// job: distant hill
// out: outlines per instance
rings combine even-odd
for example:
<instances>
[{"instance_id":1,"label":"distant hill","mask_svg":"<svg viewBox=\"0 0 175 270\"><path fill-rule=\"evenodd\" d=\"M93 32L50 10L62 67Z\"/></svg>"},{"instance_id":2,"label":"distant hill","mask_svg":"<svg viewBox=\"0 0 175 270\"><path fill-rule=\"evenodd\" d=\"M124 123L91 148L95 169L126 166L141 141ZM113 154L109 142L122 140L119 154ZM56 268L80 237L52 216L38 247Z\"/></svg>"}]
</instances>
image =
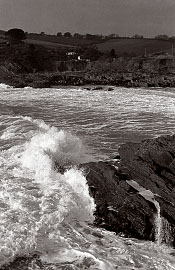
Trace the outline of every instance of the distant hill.
<instances>
[{"instance_id":1,"label":"distant hill","mask_svg":"<svg viewBox=\"0 0 175 270\"><path fill-rule=\"evenodd\" d=\"M132 54L136 56L144 55L145 53L145 48L147 53L148 54L152 54L158 52L169 50L171 50L172 46L172 42L167 40L144 39L129 39L119 38L117 39L112 39L102 43L97 44L98 49L102 52L109 51L112 49L114 49L117 55L125 54Z\"/></svg>"},{"instance_id":2,"label":"distant hill","mask_svg":"<svg viewBox=\"0 0 175 270\"><path fill-rule=\"evenodd\" d=\"M91 36L91 38L81 37L82 38L76 37L68 37L44 34L28 33L24 42L28 44L41 45L47 48L54 49L61 47L65 49L69 49L79 47L97 47L100 52L105 53L109 53L113 48L117 56L125 55L132 56L144 56L146 51L146 55L163 52L171 51L173 42L175 47L175 41L166 40L162 40L142 38L125 38L123 37L113 38L106 40L97 36ZM0 43L4 42L5 35L5 31L0 30Z\"/></svg>"},{"instance_id":3,"label":"distant hill","mask_svg":"<svg viewBox=\"0 0 175 270\"><path fill-rule=\"evenodd\" d=\"M171 50L172 46L172 41L166 40L147 39L143 38L143 39L122 38L118 38L112 39L105 41L101 39L83 39L71 37L71 38L62 37L58 37L53 35L28 34L26 42L41 45L52 48L60 47L72 47L97 46L98 50L104 53L104 52L111 51L111 49L114 49L117 55L121 55L126 54L136 56L140 56L145 54L145 48L147 54L151 54L159 52L163 52L167 50Z\"/></svg>"},{"instance_id":4,"label":"distant hill","mask_svg":"<svg viewBox=\"0 0 175 270\"><path fill-rule=\"evenodd\" d=\"M72 45L62 43L58 43L46 41L31 39L27 39L23 41L27 44L29 44L40 45L50 49L62 47L72 48L77 47Z\"/></svg>"},{"instance_id":5,"label":"distant hill","mask_svg":"<svg viewBox=\"0 0 175 270\"><path fill-rule=\"evenodd\" d=\"M50 35L42 34L44 35L38 34L27 34L27 39L33 40L37 40L46 42L62 44L62 45L77 46L87 46L92 45L97 43L102 42L102 40L97 38L95 39L78 38L72 37L68 38L63 36L59 37L55 35Z\"/></svg>"}]
</instances>

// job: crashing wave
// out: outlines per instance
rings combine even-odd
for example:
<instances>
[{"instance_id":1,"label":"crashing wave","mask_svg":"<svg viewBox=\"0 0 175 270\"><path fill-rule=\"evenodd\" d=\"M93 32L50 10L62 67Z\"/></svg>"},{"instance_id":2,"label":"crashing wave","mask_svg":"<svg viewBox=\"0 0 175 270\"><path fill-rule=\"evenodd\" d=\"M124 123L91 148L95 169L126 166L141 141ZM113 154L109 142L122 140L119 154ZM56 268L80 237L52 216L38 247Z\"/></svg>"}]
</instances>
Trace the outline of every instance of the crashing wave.
<instances>
[{"instance_id":1,"label":"crashing wave","mask_svg":"<svg viewBox=\"0 0 175 270\"><path fill-rule=\"evenodd\" d=\"M2 123L6 126L2 132L3 144L7 144L6 149L0 152L0 263L0 267L11 262L8 269L25 269L25 264L30 270L43 269L98 269L102 270L125 269L142 269L173 270L175 263L170 255L173 249L163 246L159 246L154 243L122 238L110 232L93 227L95 205L93 200L90 196L84 173L75 166L86 161L88 157L86 150L80 139L69 133L47 125L44 121L33 119L29 117L10 117ZM62 172L55 170L55 163L65 168ZM33 256L29 254L39 254Z\"/></svg>"},{"instance_id":2,"label":"crashing wave","mask_svg":"<svg viewBox=\"0 0 175 270\"><path fill-rule=\"evenodd\" d=\"M45 245L47 250L47 241L50 244L55 242L59 243L64 236L63 224L66 222L70 224L76 222L93 222L94 219L93 214L95 207L94 200L90 197L85 177L82 171L73 166L77 164L86 157L85 150L80 139L73 135L64 131L58 131L56 127L51 127L39 120L34 120L31 118L24 117L20 119L14 118L10 131L7 128L1 139L5 137L9 138L9 132L11 132L11 139L15 138L15 132L20 131L17 127L20 120L22 133L24 135L26 131L26 143L15 145L2 152L0 166L0 173L2 176L0 183L0 214L1 218L0 225L0 236L1 240L0 255L0 265L4 264L17 255L23 254L23 251L27 253L39 248L41 239L45 238ZM55 170L55 161L62 166L68 166L63 175ZM26 121L36 126L30 134L28 131L28 127ZM66 239L65 241L65 248L67 248ZM32 136L31 139L27 136Z\"/></svg>"},{"instance_id":3,"label":"crashing wave","mask_svg":"<svg viewBox=\"0 0 175 270\"><path fill-rule=\"evenodd\" d=\"M2 90L6 89L4 90L12 88L14 87L7 85L3 83L0 83L0 89L4 89Z\"/></svg>"}]
</instances>

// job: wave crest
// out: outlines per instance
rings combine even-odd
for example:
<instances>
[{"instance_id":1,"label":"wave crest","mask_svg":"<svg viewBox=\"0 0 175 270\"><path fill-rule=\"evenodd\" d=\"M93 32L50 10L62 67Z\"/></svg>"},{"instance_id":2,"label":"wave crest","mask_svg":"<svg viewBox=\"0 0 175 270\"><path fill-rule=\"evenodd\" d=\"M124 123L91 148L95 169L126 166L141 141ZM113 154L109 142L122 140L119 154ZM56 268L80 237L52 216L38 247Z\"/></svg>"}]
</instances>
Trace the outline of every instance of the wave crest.
<instances>
[{"instance_id":1,"label":"wave crest","mask_svg":"<svg viewBox=\"0 0 175 270\"><path fill-rule=\"evenodd\" d=\"M26 137L27 142L15 145L2 152L0 168L0 174L2 170L3 179L0 182L0 211L0 216L4 218L0 224L1 230L0 234L1 238L0 256L1 260L0 265L11 260L17 255L22 255L36 249L43 252L51 247L58 248L63 238L67 239L64 227L66 223L70 224L74 227L76 222L93 222L94 218L93 213L95 209L94 200L90 197L87 183L83 171L79 170L76 166L79 162L83 162L87 157L84 146L79 138L63 130L59 131L56 127L51 127L42 121L23 117L21 123L24 129L23 132L28 131L31 126L31 133L27 132L25 136L32 136L32 138ZM55 169L55 163L65 167L64 173L57 172ZM15 134L16 125L20 123L13 122L13 130ZM66 239L62 245L66 248L68 248ZM31 125L24 125L24 121L29 121Z\"/></svg>"}]
</instances>

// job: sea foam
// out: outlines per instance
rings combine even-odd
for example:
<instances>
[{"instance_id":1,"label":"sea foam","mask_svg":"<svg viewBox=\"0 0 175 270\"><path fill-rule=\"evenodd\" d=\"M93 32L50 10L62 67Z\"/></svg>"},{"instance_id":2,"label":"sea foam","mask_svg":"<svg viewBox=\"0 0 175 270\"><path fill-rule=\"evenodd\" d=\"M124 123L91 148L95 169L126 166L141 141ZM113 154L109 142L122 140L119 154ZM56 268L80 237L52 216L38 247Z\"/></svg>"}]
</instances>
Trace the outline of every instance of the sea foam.
<instances>
[{"instance_id":1,"label":"sea foam","mask_svg":"<svg viewBox=\"0 0 175 270\"><path fill-rule=\"evenodd\" d=\"M40 128L44 129L44 132L39 131L30 141L26 143L25 148L20 157L20 166L25 177L29 176L39 185L45 197L52 196L59 197L59 201L57 207L60 212L64 209L66 213L69 212L75 219L78 214L78 219L93 220L93 212L95 208L95 204L89 194L88 187L85 176L84 177L83 172L75 167L70 166L78 164L85 158L84 148L80 139L73 135L62 130L58 131L56 127L51 127L39 122ZM64 174L54 171L55 163L63 167L68 167Z\"/></svg>"},{"instance_id":2,"label":"sea foam","mask_svg":"<svg viewBox=\"0 0 175 270\"><path fill-rule=\"evenodd\" d=\"M0 255L1 265L11 260L16 256L39 250L47 253L51 246L58 250L62 241L61 247L66 249L69 248L65 235L64 224L70 224L74 227L76 222L93 222L94 218L95 203L89 194L88 186L83 171L78 169L76 165L86 160L86 155L84 146L79 138L63 130L59 131L57 128L48 126L44 121L36 120L26 117L22 117L21 122L29 137L26 137L26 142L12 147L2 152L1 157L1 165L0 172L3 176L0 182L0 215L1 219L0 224L1 233L0 234L1 240ZM10 131L12 135L17 131L18 122L14 119L12 127ZM55 163L65 168L62 174L55 170ZM28 126L25 122L29 122L36 127L32 129L32 133L28 133Z\"/></svg>"}]
</instances>

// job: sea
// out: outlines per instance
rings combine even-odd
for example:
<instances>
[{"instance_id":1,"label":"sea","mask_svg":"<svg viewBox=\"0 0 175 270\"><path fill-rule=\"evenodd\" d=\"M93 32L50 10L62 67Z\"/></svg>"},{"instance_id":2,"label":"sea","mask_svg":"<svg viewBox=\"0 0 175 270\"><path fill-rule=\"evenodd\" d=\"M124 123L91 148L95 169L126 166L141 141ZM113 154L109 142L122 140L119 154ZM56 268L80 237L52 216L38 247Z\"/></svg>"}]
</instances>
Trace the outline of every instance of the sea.
<instances>
[{"instance_id":1,"label":"sea","mask_svg":"<svg viewBox=\"0 0 175 270\"><path fill-rule=\"evenodd\" d=\"M117 154L119 146L128 141L139 142L144 139L153 138L161 135L174 134L175 130L175 89L154 88L150 89L114 87L112 92L105 87L101 90L89 91L82 87L60 87L40 89L35 89L28 87L22 89L0 84L0 269L37 270L41 269L50 270L76 270L80 269L119 270L175 270L175 249L158 241L154 242L125 237L95 226L94 221L95 201L90 197L85 173L77 167L78 164L93 161L114 159ZM40 257L40 264L34 256L26 268L22 263L17 267L14 261L21 257L29 257L35 254ZM67 168L63 175L55 170L55 163ZM160 235L160 222L155 222Z\"/></svg>"}]
</instances>

